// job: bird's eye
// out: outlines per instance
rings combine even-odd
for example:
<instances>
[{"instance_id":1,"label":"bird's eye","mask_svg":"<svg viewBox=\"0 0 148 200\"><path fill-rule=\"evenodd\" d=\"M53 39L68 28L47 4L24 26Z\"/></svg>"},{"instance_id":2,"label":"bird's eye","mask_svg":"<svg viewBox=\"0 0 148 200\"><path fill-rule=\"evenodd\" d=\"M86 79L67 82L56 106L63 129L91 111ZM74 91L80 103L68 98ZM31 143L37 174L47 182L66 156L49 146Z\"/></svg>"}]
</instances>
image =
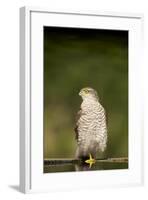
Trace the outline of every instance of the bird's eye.
<instances>
[{"instance_id":1,"label":"bird's eye","mask_svg":"<svg viewBox=\"0 0 148 200\"><path fill-rule=\"evenodd\" d=\"M85 90L85 93L88 94L90 92L87 90Z\"/></svg>"}]
</instances>

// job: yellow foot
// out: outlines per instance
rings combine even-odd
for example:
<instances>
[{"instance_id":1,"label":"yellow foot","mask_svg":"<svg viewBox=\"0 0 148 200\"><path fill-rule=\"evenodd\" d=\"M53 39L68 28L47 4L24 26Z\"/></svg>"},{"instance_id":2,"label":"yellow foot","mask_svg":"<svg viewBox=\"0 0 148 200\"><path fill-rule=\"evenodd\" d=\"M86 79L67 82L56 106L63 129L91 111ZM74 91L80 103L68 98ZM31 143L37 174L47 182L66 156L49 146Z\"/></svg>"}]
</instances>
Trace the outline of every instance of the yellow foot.
<instances>
[{"instance_id":1,"label":"yellow foot","mask_svg":"<svg viewBox=\"0 0 148 200\"><path fill-rule=\"evenodd\" d=\"M91 154L89 154L89 159L84 162L88 164L89 164L89 168L93 167L92 166L96 161L96 160L92 158Z\"/></svg>"}]
</instances>

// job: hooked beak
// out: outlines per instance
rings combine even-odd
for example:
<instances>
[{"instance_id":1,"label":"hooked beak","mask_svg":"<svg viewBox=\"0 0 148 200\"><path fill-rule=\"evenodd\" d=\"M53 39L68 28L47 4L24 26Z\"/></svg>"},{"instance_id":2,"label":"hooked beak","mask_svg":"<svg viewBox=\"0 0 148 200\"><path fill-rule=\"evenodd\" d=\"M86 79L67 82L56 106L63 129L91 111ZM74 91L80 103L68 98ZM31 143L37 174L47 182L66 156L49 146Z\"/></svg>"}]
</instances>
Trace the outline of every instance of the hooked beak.
<instances>
[{"instance_id":1,"label":"hooked beak","mask_svg":"<svg viewBox=\"0 0 148 200\"><path fill-rule=\"evenodd\" d=\"M79 96L83 95L82 94L81 90L79 93Z\"/></svg>"}]
</instances>

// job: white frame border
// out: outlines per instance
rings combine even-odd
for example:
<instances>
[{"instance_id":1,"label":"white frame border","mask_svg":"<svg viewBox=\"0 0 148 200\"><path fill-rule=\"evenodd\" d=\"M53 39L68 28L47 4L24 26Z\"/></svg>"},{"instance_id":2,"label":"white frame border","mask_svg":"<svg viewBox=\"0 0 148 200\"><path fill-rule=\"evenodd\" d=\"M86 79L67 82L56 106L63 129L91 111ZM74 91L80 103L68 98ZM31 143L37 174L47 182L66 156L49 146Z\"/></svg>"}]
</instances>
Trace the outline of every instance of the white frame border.
<instances>
[{"instance_id":1,"label":"white frame border","mask_svg":"<svg viewBox=\"0 0 148 200\"><path fill-rule=\"evenodd\" d=\"M141 28L142 30L141 37L143 37L143 14L118 13L108 12L92 12L88 11L87 13L75 12L70 12L64 11L62 12L50 11L46 9L24 7L20 9L20 53L21 51L20 58L20 191L27 193L35 192L40 191L48 191L42 189L35 189L31 187L32 177L30 169L31 169L31 145L32 143L30 135L31 125L30 121L31 119L31 82L31 71L30 67L31 63L31 40L30 35L31 27L30 18L31 12L40 12L64 14L76 15L97 16L115 17L122 18L140 19L141 23ZM140 162L141 168L141 173L140 182L132 183L128 185L138 185L143 183L143 146L142 148L143 142L143 135L141 135L141 163ZM140 87L142 91L139 93L143 95L143 82L142 78L143 68L141 70L139 81L140 79ZM141 106L140 108L143 114L142 102L143 104L142 98L140 98L141 102ZM143 48L143 38L141 38L141 44ZM140 56L138 57L142 57L142 51ZM121 186L126 184L118 184ZM143 58L140 58L141 63ZM129 184L127 182L126 186ZM56 185L55 188L56 191ZM64 178L64 173L63 176ZM50 192L50 187L49 190Z\"/></svg>"}]
</instances>

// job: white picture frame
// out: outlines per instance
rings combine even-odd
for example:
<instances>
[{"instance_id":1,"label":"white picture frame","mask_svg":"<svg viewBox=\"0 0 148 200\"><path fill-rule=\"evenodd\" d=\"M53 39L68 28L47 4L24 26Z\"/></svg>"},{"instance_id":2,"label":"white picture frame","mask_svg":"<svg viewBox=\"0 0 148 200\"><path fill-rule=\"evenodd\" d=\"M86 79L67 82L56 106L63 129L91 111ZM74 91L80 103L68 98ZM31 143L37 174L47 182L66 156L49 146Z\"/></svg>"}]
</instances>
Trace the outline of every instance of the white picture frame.
<instances>
[{"instance_id":1,"label":"white picture frame","mask_svg":"<svg viewBox=\"0 0 148 200\"><path fill-rule=\"evenodd\" d=\"M51 11L46 9L24 7L20 9L20 191L26 193L39 192L69 190L85 188L93 188L117 186L127 186L142 185L144 176L143 173L143 80L142 75L143 71L142 60L143 30L143 14L99 12L90 12L84 13L78 12L72 13ZM123 30L129 31L129 85L129 165L129 169L121 170L115 170L84 172L77 173L73 172L65 173L54 173L44 174L43 171L43 26L78 27Z\"/></svg>"}]
</instances>

